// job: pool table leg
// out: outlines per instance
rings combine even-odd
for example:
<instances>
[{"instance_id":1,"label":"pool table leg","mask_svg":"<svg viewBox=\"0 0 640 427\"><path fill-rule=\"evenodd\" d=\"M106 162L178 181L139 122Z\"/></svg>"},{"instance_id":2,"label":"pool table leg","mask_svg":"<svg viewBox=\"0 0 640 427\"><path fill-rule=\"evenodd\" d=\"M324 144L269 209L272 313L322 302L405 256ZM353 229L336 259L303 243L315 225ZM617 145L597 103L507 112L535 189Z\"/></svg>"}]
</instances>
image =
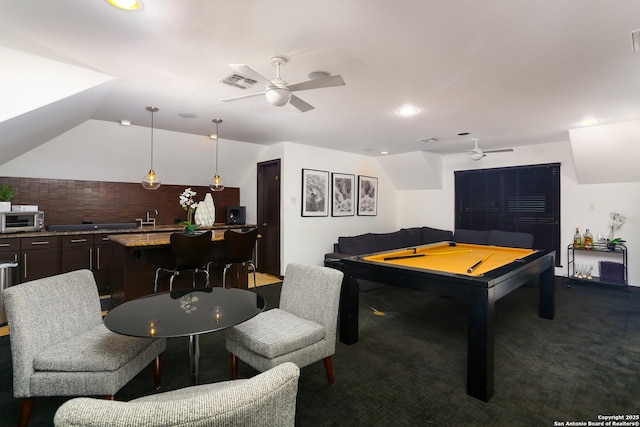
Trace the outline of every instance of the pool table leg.
<instances>
[{"instance_id":1,"label":"pool table leg","mask_svg":"<svg viewBox=\"0 0 640 427\"><path fill-rule=\"evenodd\" d=\"M495 308L495 293L493 288L470 287L469 309L467 379L467 394L478 399L486 402L490 400L494 393L494 342Z\"/></svg>"},{"instance_id":2,"label":"pool table leg","mask_svg":"<svg viewBox=\"0 0 640 427\"><path fill-rule=\"evenodd\" d=\"M553 320L555 316L555 274L552 262L548 267L540 273L539 280L539 317L547 319Z\"/></svg>"},{"instance_id":3,"label":"pool table leg","mask_svg":"<svg viewBox=\"0 0 640 427\"><path fill-rule=\"evenodd\" d=\"M342 284L340 301L339 338L340 342L347 344L353 344L358 342L358 330L359 324L358 320L359 308L359 286L356 280L350 274L345 273Z\"/></svg>"}]
</instances>

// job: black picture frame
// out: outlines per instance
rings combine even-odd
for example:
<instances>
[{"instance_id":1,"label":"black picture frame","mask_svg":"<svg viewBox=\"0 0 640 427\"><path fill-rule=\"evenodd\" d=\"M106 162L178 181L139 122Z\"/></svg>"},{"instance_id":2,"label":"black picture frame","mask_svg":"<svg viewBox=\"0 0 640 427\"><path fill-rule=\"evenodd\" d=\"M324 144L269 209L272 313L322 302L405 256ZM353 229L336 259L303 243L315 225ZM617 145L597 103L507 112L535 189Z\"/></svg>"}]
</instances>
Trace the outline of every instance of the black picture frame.
<instances>
[{"instance_id":1,"label":"black picture frame","mask_svg":"<svg viewBox=\"0 0 640 427\"><path fill-rule=\"evenodd\" d=\"M374 177L358 175L358 194L357 215L362 216L377 216L378 181L378 177Z\"/></svg>"},{"instance_id":2,"label":"black picture frame","mask_svg":"<svg viewBox=\"0 0 640 427\"><path fill-rule=\"evenodd\" d=\"M301 216L306 217L317 217L328 216L329 206L329 172L311 169L302 169L302 191Z\"/></svg>"},{"instance_id":3,"label":"black picture frame","mask_svg":"<svg viewBox=\"0 0 640 427\"><path fill-rule=\"evenodd\" d=\"M334 217L355 216L355 196L356 192L355 183L355 174L332 173L332 185L331 202L332 216Z\"/></svg>"}]
</instances>

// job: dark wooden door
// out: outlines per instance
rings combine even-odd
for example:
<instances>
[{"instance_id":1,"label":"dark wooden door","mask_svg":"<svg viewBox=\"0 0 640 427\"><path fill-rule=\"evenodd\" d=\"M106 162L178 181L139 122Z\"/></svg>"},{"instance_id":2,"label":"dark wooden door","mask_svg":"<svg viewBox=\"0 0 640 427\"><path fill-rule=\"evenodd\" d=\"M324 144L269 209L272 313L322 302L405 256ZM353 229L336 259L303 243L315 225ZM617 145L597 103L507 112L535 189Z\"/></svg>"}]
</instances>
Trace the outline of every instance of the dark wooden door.
<instances>
[{"instance_id":1,"label":"dark wooden door","mask_svg":"<svg viewBox=\"0 0 640 427\"><path fill-rule=\"evenodd\" d=\"M272 160L258 163L257 168L257 220L260 237L257 244L257 269L261 272L280 277L280 210L281 190L280 181L281 163L279 159Z\"/></svg>"}]
</instances>

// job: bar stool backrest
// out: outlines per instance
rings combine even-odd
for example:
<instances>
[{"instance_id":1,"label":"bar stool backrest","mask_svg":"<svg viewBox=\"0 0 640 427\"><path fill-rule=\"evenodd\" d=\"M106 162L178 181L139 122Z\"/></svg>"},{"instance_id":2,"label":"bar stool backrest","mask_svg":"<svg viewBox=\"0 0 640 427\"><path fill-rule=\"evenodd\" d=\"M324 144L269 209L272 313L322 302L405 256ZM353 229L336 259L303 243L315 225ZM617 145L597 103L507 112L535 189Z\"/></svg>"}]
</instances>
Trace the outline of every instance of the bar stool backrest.
<instances>
[{"instance_id":1,"label":"bar stool backrest","mask_svg":"<svg viewBox=\"0 0 640 427\"><path fill-rule=\"evenodd\" d=\"M170 237L171 248L175 258L176 266L175 270L190 270L198 268L202 268L207 264L209 257L209 253L212 237L212 233L210 230L201 234L172 233Z\"/></svg>"},{"instance_id":2,"label":"bar stool backrest","mask_svg":"<svg viewBox=\"0 0 640 427\"><path fill-rule=\"evenodd\" d=\"M258 229L255 228L247 232L241 232L230 230L225 231L224 237L224 241L226 249L226 263L242 263L252 259L254 249L258 235Z\"/></svg>"}]
</instances>

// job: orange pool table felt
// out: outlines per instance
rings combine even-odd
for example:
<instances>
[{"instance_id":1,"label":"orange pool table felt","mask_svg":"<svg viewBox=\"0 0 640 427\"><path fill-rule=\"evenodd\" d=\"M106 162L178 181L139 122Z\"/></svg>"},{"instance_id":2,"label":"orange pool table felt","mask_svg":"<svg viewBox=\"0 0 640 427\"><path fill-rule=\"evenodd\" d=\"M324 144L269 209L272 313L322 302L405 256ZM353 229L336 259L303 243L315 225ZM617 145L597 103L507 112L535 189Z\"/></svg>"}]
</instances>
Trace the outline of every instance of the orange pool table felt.
<instances>
[{"instance_id":1,"label":"orange pool table felt","mask_svg":"<svg viewBox=\"0 0 640 427\"><path fill-rule=\"evenodd\" d=\"M407 248L397 251L391 251L363 257L364 260L369 261L392 264L401 266L474 276L480 276L487 272L508 264L536 252L536 250L504 247L457 243L453 246L446 242L436 244ZM468 269L480 261L483 261L469 273Z\"/></svg>"}]
</instances>

